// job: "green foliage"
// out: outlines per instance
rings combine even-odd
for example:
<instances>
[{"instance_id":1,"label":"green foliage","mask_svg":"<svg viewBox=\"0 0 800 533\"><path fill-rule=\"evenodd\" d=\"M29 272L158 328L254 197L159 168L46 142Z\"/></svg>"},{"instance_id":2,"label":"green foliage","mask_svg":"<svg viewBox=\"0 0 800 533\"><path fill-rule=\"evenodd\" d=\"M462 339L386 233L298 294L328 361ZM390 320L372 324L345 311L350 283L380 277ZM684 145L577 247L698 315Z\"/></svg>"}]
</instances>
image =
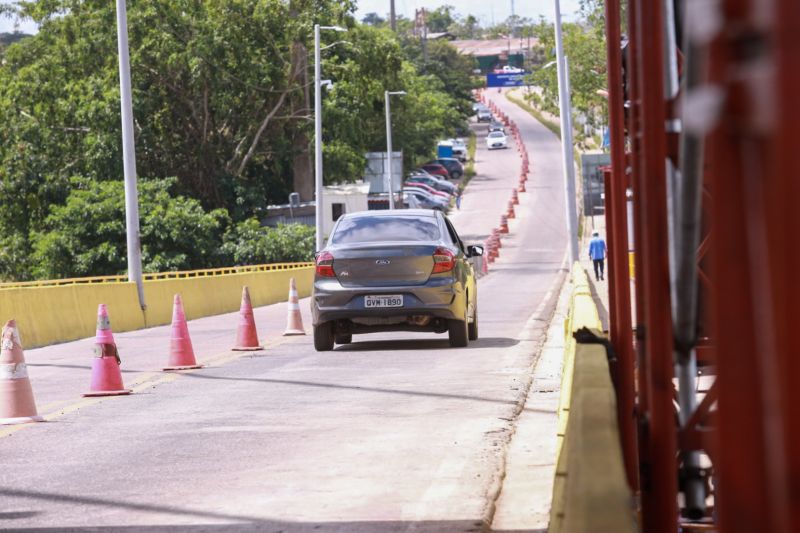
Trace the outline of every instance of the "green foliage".
<instances>
[{"instance_id":1,"label":"green foliage","mask_svg":"<svg viewBox=\"0 0 800 533\"><path fill-rule=\"evenodd\" d=\"M313 256L315 245L315 228L299 224L280 225L275 228L262 227L256 219L248 219L230 228L225 235L222 250L224 254L232 259L232 264L239 265L272 263L279 262L301 262L313 260Z\"/></svg>"},{"instance_id":2,"label":"green foliage","mask_svg":"<svg viewBox=\"0 0 800 533\"><path fill-rule=\"evenodd\" d=\"M263 217L267 204L284 202L289 192L310 184L313 176L296 163L308 157L313 135L310 86L314 23L346 25L347 37L325 32L323 45L344 37L350 44L336 44L323 52L323 74L336 84L323 97L325 179L329 182L359 180L364 170L364 152L385 150L384 90L407 90L408 96L392 100L395 147L404 151L408 165L431 156L437 138L451 136L464 125L468 113L471 64L445 43L431 43L426 63L417 44L397 37L377 17L362 25L353 20L355 0L137 0L128 4L130 50L143 251L146 270L201 268L247 256L219 251L230 224ZM40 32L0 49L0 192L5 200L0 215L0 279L105 274L125 271L121 186L122 168L115 4L106 0L30 0L0 4L0 14L34 20ZM400 16L398 27L402 36L414 23ZM261 251L257 257L278 257L281 253ZM454 16L451 8L442 10L442 17Z\"/></svg>"},{"instance_id":3,"label":"green foliage","mask_svg":"<svg viewBox=\"0 0 800 533\"><path fill-rule=\"evenodd\" d=\"M127 267L125 233L124 187L121 181L100 182L76 179L65 204L55 207L45 221L43 230L32 234L34 267L33 274L40 278L58 278L123 273ZM196 199L170 195L169 190L175 183L174 179L144 181L139 186L141 219L140 226L143 269L148 272L179 270L221 265L225 258L219 253L219 245L230 220L225 210L219 208L206 213Z\"/></svg>"},{"instance_id":4,"label":"green foliage","mask_svg":"<svg viewBox=\"0 0 800 533\"><path fill-rule=\"evenodd\" d=\"M572 107L574 113L580 113L586 117L590 125L604 124L607 120L605 100L597 91L606 87L606 55L603 20L603 3L598 0L581 0L581 20L577 23L562 23L562 29L564 50L568 58ZM529 77L529 83L538 86L541 90L541 109L558 115L558 94L557 71L555 67L546 69L536 68ZM539 57L540 64L554 60L555 37L553 24L542 20L532 29L538 41L536 52Z\"/></svg>"}]
</instances>

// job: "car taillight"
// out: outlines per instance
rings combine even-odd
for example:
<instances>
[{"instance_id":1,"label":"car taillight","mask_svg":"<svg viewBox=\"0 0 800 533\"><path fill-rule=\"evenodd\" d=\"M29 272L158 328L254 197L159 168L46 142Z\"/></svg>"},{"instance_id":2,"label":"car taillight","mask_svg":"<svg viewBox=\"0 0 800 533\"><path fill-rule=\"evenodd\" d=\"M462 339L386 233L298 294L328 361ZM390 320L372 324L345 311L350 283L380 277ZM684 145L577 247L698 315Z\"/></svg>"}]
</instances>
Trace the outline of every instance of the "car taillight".
<instances>
[{"instance_id":1,"label":"car taillight","mask_svg":"<svg viewBox=\"0 0 800 533\"><path fill-rule=\"evenodd\" d=\"M432 274L451 271L455 266L455 254L448 249L439 247L435 250L433 254L434 265L433 267Z\"/></svg>"},{"instance_id":2,"label":"car taillight","mask_svg":"<svg viewBox=\"0 0 800 533\"><path fill-rule=\"evenodd\" d=\"M316 260L316 272L319 276L324 277L335 277L335 273L333 268L333 264L334 256L329 252L325 251L325 252L320 253Z\"/></svg>"}]
</instances>

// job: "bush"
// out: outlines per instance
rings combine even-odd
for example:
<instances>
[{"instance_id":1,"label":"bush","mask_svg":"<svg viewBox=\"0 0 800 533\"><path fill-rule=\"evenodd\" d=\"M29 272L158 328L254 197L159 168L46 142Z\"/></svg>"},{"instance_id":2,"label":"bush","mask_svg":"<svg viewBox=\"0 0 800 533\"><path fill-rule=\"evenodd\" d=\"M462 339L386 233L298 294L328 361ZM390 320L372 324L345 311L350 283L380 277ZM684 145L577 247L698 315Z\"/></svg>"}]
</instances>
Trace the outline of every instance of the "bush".
<instances>
[{"instance_id":1,"label":"bush","mask_svg":"<svg viewBox=\"0 0 800 533\"><path fill-rule=\"evenodd\" d=\"M231 258L233 264L237 265L312 261L315 244L315 227L298 224L279 225L275 228L262 227L256 219L250 219L231 227L226 233L222 250L224 255Z\"/></svg>"},{"instance_id":2,"label":"bush","mask_svg":"<svg viewBox=\"0 0 800 533\"><path fill-rule=\"evenodd\" d=\"M35 277L48 279L70 277L122 274L127 270L124 188L121 181L100 182L76 179L65 204L53 207L45 220L44 229L32 234ZM143 269L148 272L191 269L223 265L226 259L219 250L223 235L230 222L227 211L221 208L206 213L196 199L170 195L169 190L175 183L175 179L139 181L140 227Z\"/></svg>"}]
</instances>

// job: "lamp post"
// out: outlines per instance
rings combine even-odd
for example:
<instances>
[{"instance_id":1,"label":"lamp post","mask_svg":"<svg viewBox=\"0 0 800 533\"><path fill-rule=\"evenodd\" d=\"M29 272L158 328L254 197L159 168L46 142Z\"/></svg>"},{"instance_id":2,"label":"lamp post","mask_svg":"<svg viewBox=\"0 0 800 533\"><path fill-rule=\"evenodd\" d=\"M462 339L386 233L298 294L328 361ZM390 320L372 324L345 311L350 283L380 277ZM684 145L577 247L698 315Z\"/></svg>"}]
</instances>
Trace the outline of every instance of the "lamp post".
<instances>
[{"instance_id":1,"label":"lamp post","mask_svg":"<svg viewBox=\"0 0 800 533\"><path fill-rule=\"evenodd\" d=\"M116 0L116 7L120 85L120 97L122 136L124 183L126 222L128 275L128 280L136 283L140 307L144 310L146 306L144 294L141 258L137 182L133 125L131 81L127 26L126 0Z\"/></svg>"},{"instance_id":2,"label":"lamp post","mask_svg":"<svg viewBox=\"0 0 800 533\"><path fill-rule=\"evenodd\" d=\"M391 118L390 97L395 95L402 96L408 94L404 91L385 91L386 132L387 136L387 175L388 181L389 209L393 210L395 207L393 189L392 162L392 131Z\"/></svg>"},{"instance_id":3,"label":"lamp post","mask_svg":"<svg viewBox=\"0 0 800 533\"><path fill-rule=\"evenodd\" d=\"M569 258L571 266L579 257L577 234L577 214L575 184L572 131L571 122L571 109L567 61L564 55L561 23L560 0L554 0L555 8L555 19L556 61L558 80L562 149L562 153L564 169L566 212L566 221L569 243Z\"/></svg>"},{"instance_id":4,"label":"lamp post","mask_svg":"<svg viewBox=\"0 0 800 533\"><path fill-rule=\"evenodd\" d=\"M315 23L314 30L314 77L315 89L314 96L315 138L315 189L316 211L315 221L316 231L316 251L322 250L323 245L322 195L323 189L322 135L321 96L321 59L320 36L321 30L330 30L342 32L347 30L338 26L321 26Z\"/></svg>"}]
</instances>

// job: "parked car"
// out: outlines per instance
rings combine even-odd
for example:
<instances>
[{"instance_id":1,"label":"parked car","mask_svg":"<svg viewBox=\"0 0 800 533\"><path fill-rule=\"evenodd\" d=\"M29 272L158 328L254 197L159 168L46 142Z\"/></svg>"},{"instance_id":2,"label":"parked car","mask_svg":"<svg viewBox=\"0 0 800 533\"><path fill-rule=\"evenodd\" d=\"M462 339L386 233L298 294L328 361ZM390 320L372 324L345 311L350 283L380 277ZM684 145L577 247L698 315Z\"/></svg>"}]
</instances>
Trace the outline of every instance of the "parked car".
<instances>
[{"instance_id":1,"label":"parked car","mask_svg":"<svg viewBox=\"0 0 800 533\"><path fill-rule=\"evenodd\" d=\"M450 200L452 198L453 194L449 192L441 191L429 185L424 183L407 180L404 184L404 187L415 187L420 188L434 195L442 198L446 200Z\"/></svg>"},{"instance_id":2,"label":"parked car","mask_svg":"<svg viewBox=\"0 0 800 533\"><path fill-rule=\"evenodd\" d=\"M460 161L455 158L438 158L428 163L437 163L443 165L449 173L450 178L457 179L463 176L464 170L463 166Z\"/></svg>"},{"instance_id":3,"label":"parked car","mask_svg":"<svg viewBox=\"0 0 800 533\"><path fill-rule=\"evenodd\" d=\"M457 191L457 186L450 182L432 176L428 174L423 174L410 174L406 179L407 182L414 182L423 183L432 187L440 191L447 192L453 194Z\"/></svg>"},{"instance_id":4,"label":"parked car","mask_svg":"<svg viewBox=\"0 0 800 533\"><path fill-rule=\"evenodd\" d=\"M423 331L448 334L450 347L464 347L478 338L478 302L475 272L468 258L483 255L482 246L465 246L448 218L434 210L368 211L344 214L335 224L326 247L317 254L311 304L314 344L316 351L329 351L337 344L350 344L354 334L390 331Z\"/></svg>"},{"instance_id":5,"label":"parked car","mask_svg":"<svg viewBox=\"0 0 800 533\"><path fill-rule=\"evenodd\" d=\"M490 123L489 128L489 132L498 131L505 133L504 125L500 122L496 121L494 121Z\"/></svg>"},{"instance_id":6,"label":"parked car","mask_svg":"<svg viewBox=\"0 0 800 533\"><path fill-rule=\"evenodd\" d=\"M438 163L431 162L423 165L420 168L431 174L435 176L441 176L446 179L450 179L450 175L447 169L442 165Z\"/></svg>"},{"instance_id":7,"label":"parked car","mask_svg":"<svg viewBox=\"0 0 800 533\"><path fill-rule=\"evenodd\" d=\"M403 191L403 200L406 206L410 208L417 208L429 209L446 212L449 207L449 202L444 202L439 198L432 195L418 188L408 188Z\"/></svg>"},{"instance_id":8,"label":"parked car","mask_svg":"<svg viewBox=\"0 0 800 533\"><path fill-rule=\"evenodd\" d=\"M503 132L495 131L488 134L486 141L487 148L490 150L497 148L507 148L507 140L505 135Z\"/></svg>"},{"instance_id":9,"label":"parked car","mask_svg":"<svg viewBox=\"0 0 800 533\"><path fill-rule=\"evenodd\" d=\"M484 108L477 111L477 122L491 122L493 118L492 114L489 110Z\"/></svg>"},{"instance_id":10,"label":"parked car","mask_svg":"<svg viewBox=\"0 0 800 533\"><path fill-rule=\"evenodd\" d=\"M427 190L421 187L413 185L408 185L404 187L404 191L416 194L418 198L426 200L430 209L438 209L444 211L448 210L450 206L450 199L434 194Z\"/></svg>"}]
</instances>

